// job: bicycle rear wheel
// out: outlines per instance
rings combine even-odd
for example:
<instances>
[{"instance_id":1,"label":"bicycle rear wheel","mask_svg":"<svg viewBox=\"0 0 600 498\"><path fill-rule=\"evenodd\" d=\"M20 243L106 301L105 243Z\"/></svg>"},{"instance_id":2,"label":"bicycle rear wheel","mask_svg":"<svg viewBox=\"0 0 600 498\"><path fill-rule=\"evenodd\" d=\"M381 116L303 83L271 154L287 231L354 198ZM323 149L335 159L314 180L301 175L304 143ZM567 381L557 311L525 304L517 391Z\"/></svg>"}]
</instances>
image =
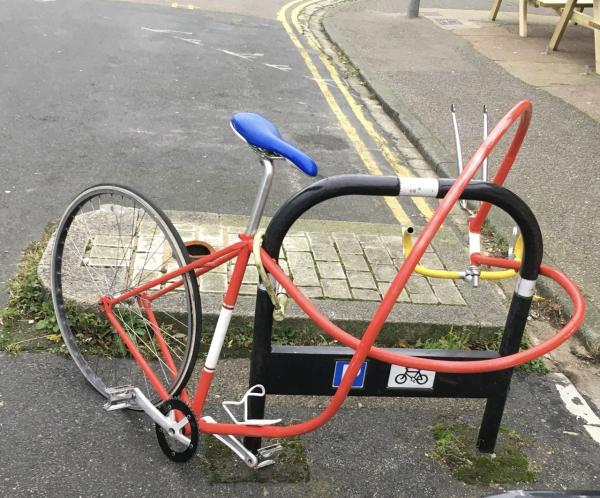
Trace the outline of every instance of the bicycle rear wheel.
<instances>
[{"instance_id":1,"label":"bicycle rear wheel","mask_svg":"<svg viewBox=\"0 0 600 498\"><path fill-rule=\"evenodd\" d=\"M153 280L188 263L189 259L181 238L166 215L140 194L118 185L100 185L84 190L68 207L55 234L51 272L51 291L57 320L65 343L73 359L89 383L103 396L108 397L107 388L129 385L139 387L154 404L160 404L161 399L107 317L100 304L101 296L114 297ZM180 393L193 370L200 342L201 306L196 275L191 271L113 306L114 315L171 397ZM174 282L180 284L177 288L155 298L151 295Z\"/></svg>"}]
</instances>

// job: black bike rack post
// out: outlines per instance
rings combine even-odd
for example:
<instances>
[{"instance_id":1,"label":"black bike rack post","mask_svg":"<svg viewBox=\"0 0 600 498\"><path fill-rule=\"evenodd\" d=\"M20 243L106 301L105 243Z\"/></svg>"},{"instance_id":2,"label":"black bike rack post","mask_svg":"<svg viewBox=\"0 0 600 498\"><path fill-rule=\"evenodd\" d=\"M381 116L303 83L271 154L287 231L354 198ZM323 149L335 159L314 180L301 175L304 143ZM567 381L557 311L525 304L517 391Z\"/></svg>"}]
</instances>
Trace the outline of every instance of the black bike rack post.
<instances>
[{"instance_id":1,"label":"black bike rack post","mask_svg":"<svg viewBox=\"0 0 600 498\"><path fill-rule=\"evenodd\" d=\"M331 383L337 363L349 360L355 350L346 347L272 346L273 306L266 291L259 286L257 293L249 385L263 384L267 394L290 395L333 395L337 389ZM487 399L477 443L480 452L493 452L500 426L512 376L512 369L478 374L459 374L437 373L433 385L427 389L396 389L387 387L392 365L367 357L366 375L361 387L351 389L349 396L478 398ZM277 259L285 235L296 220L310 208L326 200L345 195L365 195L398 196L401 179L395 176L341 175L319 181L300 192L286 202L271 220L263 240L263 247L271 257ZM505 188L486 182L473 181L466 188L460 199L488 202L506 211L519 226L524 240L524 251L520 272L521 278L536 281L542 257L542 237L536 219L526 204L517 196ZM495 358L518 352L532 298L519 296L515 291L508 314L499 351L464 351L409 349L389 349L418 357L444 360L465 361ZM264 419L266 397L249 399L249 418ZM443 198L455 180L441 178L438 198ZM261 444L260 438L246 437L243 444L250 450L256 452Z\"/></svg>"}]
</instances>

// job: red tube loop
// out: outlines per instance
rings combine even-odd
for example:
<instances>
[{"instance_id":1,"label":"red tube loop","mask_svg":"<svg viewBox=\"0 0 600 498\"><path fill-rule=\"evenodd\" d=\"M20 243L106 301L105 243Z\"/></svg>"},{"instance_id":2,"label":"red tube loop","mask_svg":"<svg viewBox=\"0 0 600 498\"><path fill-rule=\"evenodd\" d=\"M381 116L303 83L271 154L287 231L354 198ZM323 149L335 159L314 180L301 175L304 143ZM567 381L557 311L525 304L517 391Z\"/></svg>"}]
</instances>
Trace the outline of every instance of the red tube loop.
<instances>
[{"instance_id":1,"label":"red tube loop","mask_svg":"<svg viewBox=\"0 0 600 498\"><path fill-rule=\"evenodd\" d=\"M540 273L556 281L567 292L573 303L572 315L568 322L554 336L532 348L514 354L492 359L484 360L461 361L435 360L411 356L400 353L395 353L372 346L366 356L380 361L402 366L447 373L477 373L497 371L513 367L532 360L547 353L564 342L576 332L583 322L586 307L583 297L576 285L572 282L560 271L543 264L540 268ZM266 252L262 252L262 259L267 269L277 279L305 313L325 332L344 345L356 350L362 341L340 328L323 315L318 308L295 287L293 283L270 256ZM520 263L516 261L482 256L477 253L474 257L478 263L504 268L519 269Z\"/></svg>"},{"instance_id":2,"label":"red tube loop","mask_svg":"<svg viewBox=\"0 0 600 498\"><path fill-rule=\"evenodd\" d=\"M469 163L469 166L476 158L477 154L481 152L482 156L477 166L478 170L486 156L487 158L495 146L512 125L517 118L522 114L516 133L492 181L495 185L502 185L506 178L515 160L526 135L531 119L532 103L527 100L523 100L514 106L494 128L490 136L497 130L499 135L498 138L492 141L484 140L478 150ZM479 233L486 217L491 209L491 204L483 202L481 206L474 218L469 221L470 232Z\"/></svg>"},{"instance_id":3,"label":"red tube loop","mask_svg":"<svg viewBox=\"0 0 600 498\"><path fill-rule=\"evenodd\" d=\"M545 265L541 266L540 272L557 281L568 293L574 305L573 315L566 325L552 338L528 350L494 359L466 361L433 360L396 353L372 346L376 337L410 275L450 211L485 159L515 122L519 118L519 125L493 183L502 184L522 144L531 119L531 102L524 100L516 105L500 120L480 146L448 192L427 224L390 287L361 340L347 333L327 319L293 284L270 257L263 251L263 261L266 267L286 289L288 293L319 327L341 343L357 351L348 368L349 374L344 376L339 391L347 390L365 355L378 360L407 367L450 373L480 373L507 369L532 360L552 350L576 332L583 321L585 313L585 303L577 287L562 273ZM519 262L494 258L488 259L480 255L473 255L472 262L507 268L519 269ZM480 210L472 228L480 228L489 206Z\"/></svg>"}]
</instances>

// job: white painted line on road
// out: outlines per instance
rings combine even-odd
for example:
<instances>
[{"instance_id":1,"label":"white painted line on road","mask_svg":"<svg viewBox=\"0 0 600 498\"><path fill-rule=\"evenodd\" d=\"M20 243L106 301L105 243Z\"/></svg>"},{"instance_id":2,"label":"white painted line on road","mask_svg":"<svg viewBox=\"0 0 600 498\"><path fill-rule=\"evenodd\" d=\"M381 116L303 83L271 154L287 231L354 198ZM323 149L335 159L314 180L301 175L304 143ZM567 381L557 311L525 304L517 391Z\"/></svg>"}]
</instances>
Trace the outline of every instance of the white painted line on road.
<instances>
[{"instance_id":1,"label":"white painted line on road","mask_svg":"<svg viewBox=\"0 0 600 498\"><path fill-rule=\"evenodd\" d=\"M166 29L159 29L144 27L142 25L141 29L144 30L157 33L170 34L190 35L194 34L191 32L186 32L174 30Z\"/></svg>"},{"instance_id":2,"label":"white painted line on road","mask_svg":"<svg viewBox=\"0 0 600 498\"><path fill-rule=\"evenodd\" d=\"M588 425L584 425L585 429L586 429L593 440L600 444L600 427L596 426Z\"/></svg>"},{"instance_id":3,"label":"white painted line on road","mask_svg":"<svg viewBox=\"0 0 600 498\"><path fill-rule=\"evenodd\" d=\"M141 129L137 128L137 129L130 128L125 132L133 133L151 135L156 135L156 133L151 131Z\"/></svg>"},{"instance_id":4,"label":"white painted line on road","mask_svg":"<svg viewBox=\"0 0 600 498\"><path fill-rule=\"evenodd\" d=\"M563 373L556 373L551 375L560 382L555 385L564 404L567 410L578 418L583 420L585 429L590 435L594 441L600 444L600 419L581 395L575 387Z\"/></svg>"},{"instance_id":5,"label":"white painted line on road","mask_svg":"<svg viewBox=\"0 0 600 498\"><path fill-rule=\"evenodd\" d=\"M575 387L563 374L556 374L554 375L562 377L562 384L556 384L556 387L567 409L575 416L582 419L587 424L600 426L600 419L592 410L588 404Z\"/></svg>"},{"instance_id":6,"label":"white painted line on road","mask_svg":"<svg viewBox=\"0 0 600 498\"><path fill-rule=\"evenodd\" d=\"M173 36L173 38L181 40L185 42L190 43L196 45L202 45L202 41L200 39L188 38L177 36Z\"/></svg>"},{"instance_id":7,"label":"white painted line on road","mask_svg":"<svg viewBox=\"0 0 600 498\"><path fill-rule=\"evenodd\" d=\"M176 2L175 2L171 4L172 9L173 8L178 8L183 9L194 10L195 8L195 6L191 4L180 4Z\"/></svg>"},{"instance_id":8,"label":"white painted line on road","mask_svg":"<svg viewBox=\"0 0 600 498\"><path fill-rule=\"evenodd\" d=\"M253 60L264 56L264 54L260 53L238 53L223 49L217 49L217 50L226 54L241 58L247 60Z\"/></svg>"},{"instance_id":9,"label":"white painted line on road","mask_svg":"<svg viewBox=\"0 0 600 498\"><path fill-rule=\"evenodd\" d=\"M279 65L275 64L263 63L265 66L280 70L286 72L291 70L292 69L290 66L286 65Z\"/></svg>"},{"instance_id":10,"label":"white painted line on road","mask_svg":"<svg viewBox=\"0 0 600 498\"><path fill-rule=\"evenodd\" d=\"M337 88L335 84L331 79L319 78L314 78L309 76L303 75L303 78L320 83L322 83L331 87L336 88Z\"/></svg>"}]
</instances>

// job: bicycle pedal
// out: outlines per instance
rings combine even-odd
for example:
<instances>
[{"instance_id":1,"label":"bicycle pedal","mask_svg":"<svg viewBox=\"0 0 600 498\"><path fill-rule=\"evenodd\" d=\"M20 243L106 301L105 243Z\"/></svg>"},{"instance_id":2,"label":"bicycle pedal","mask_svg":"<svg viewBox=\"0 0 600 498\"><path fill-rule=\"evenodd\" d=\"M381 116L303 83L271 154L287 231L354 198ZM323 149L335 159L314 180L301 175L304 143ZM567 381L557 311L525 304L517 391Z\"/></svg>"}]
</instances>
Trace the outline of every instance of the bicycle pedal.
<instances>
[{"instance_id":1,"label":"bicycle pedal","mask_svg":"<svg viewBox=\"0 0 600 498\"><path fill-rule=\"evenodd\" d=\"M134 403L133 401L136 396L133 386L128 385L126 386L118 386L105 389L108 396L108 400L104 405L104 409L107 411L113 411L131 407Z\"/></svg>"},{"instance_id":2,"label":"bicycle pedal","mask_svg":"<svg viewBox=\"0 0 600 498\"><path fill-rule=\"evenodd\" d=\"M267 446L259 449L256 455L247 449L240 440L232 435L211 434L217 439L228 447L239 458L249 467L255 469L259 469L273 464L276 462L270 458L280 452L282 448L281 445L276 444ZM202 420L209 423L217 423L211 416L203 416Z\"/></svg>"},{"instance_id":3,"label":"bicycle pedal","mask_svg":"<svg viewBox=\"0 0 600 498\"><path fill-rule=\"evenodd\" d=\"M279 454L283 450L283 446L280 444L273 444L271 445L265 446L259 449L258 449L257 453L259 460L263 460L270 459L274 457Z\"/></svg>"},{"instance_id":4,"label":"bicycle pedal","mask_svg":"<svg viewBox=\"0 0 600 498\"><path fill-rule=\"evenodd\" d=\"M227 446L239 458L250 468L258 468L259 462L258 457L248 450L242 443L242 442L232 435L212 434L215 438ZM208 423L216 423L215 419L209 416L205 416L201 419Z\"/></svg>"}]
</instances>

